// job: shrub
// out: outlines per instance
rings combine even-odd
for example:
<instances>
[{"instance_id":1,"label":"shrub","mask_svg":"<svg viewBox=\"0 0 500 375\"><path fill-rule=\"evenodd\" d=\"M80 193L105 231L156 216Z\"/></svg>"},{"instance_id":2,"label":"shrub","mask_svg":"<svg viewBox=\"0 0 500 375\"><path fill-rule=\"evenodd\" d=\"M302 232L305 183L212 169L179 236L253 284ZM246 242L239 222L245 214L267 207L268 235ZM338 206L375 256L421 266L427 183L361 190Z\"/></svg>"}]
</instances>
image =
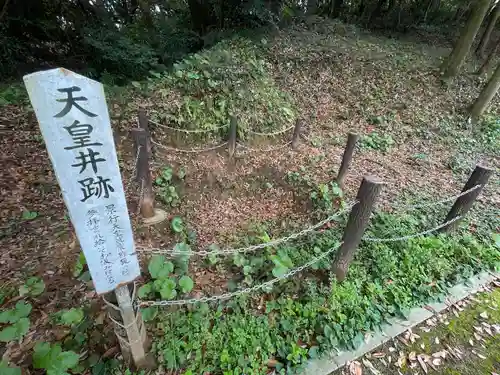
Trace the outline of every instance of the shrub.
<instances>
[{"instance_id":1,"label":"shrub","mask_svg":"<svg viewBox=\"0 0 500 375\"><path fill-rule=\"evenodd\" d=\"M295 120L294 108L290 98L276 87L275 83L267 71L269 65L258 54L258 47L248 40L240 38L221 42L209 49L191 56L174 65L174 70L155 83L151 89L157 95L161 95L162 99L155 101L166 104L157 114L155 120L166 122L183 129L213 129L229 124L231 113L238 117L240 128L250 128L261 131L267 131L287 126Z\"/></svg>"}]
</instances>

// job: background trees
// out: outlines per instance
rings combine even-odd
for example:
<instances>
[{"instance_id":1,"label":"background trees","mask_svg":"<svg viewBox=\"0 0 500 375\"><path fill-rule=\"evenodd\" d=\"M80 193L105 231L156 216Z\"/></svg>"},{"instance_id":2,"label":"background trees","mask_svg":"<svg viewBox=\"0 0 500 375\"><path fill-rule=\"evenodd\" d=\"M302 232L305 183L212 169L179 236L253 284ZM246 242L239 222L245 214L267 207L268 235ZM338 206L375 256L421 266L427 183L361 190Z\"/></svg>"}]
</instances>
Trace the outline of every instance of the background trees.
<instances>
[{"instance_id":1,"label":"background trees","mask_svg":"<svg viewBox=\"0 0 500 375\"><path fill-rule=\"evenodd\" d=\"M290 0L65 0L0 0L0 78L13 77L41 68L62 65L108 82L119 83L127 79L139 79L145 77L150 70L162 70L185 55L217 41L226 36L249 29L270 25L277 26L293 17L315 14L336 18L386 32L404 32L420 26L428 27L445 26L441 29L443 34L447 33L454 39L467 19L470 20L444 70L446 75L455 75L480 28L483 19L490 9L490 0L312 0L306 1ZM490 14L489 20L477 49L479 55L486 55L491 36L500 15L500 7L496 7Z\"/></svg>"}]
</instances>

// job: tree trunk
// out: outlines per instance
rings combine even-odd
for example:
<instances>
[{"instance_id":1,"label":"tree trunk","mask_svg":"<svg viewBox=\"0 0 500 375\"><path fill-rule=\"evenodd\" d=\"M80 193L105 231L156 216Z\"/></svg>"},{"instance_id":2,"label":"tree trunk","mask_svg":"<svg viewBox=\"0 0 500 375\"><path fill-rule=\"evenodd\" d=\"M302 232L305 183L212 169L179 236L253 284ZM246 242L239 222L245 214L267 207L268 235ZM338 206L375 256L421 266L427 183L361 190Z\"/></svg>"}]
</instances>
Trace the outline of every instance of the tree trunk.
<instances>
[{"instance_id":1,"label":"tree trunk","mask_svg":"<svg viewBox=\"0 0 500 375\"><path fill-rule=\"evenodd\" d=\"M494 48L492 49L487 58L481 67L478 72L478 75L482 75L486 73L490 70L491 65L494 60L494 58L498 51L500 47L500 40L499 40Z\"/></svg>"},{"instance_id":2,"label":"tree trunk","mask_svg":"<svg viewBox=\"0 0 500 375\"><path fill-rule=\"evenodd\" d=\"M385 4L387 0L378 0L377 4L375 8L371 13L368 20L367 25L370 25L374 19L377 19L380 15L382 11L382 9Z\"/></svg>"},{"instance_id":3,"label":"tree trunk","mask_svg":"<svg viewBox=\"0 0 500 375\"><path fill-rule=\"evenodd\" d=\"M332 18L338 18L340 15L344 4L344 0L333 0L333 5Z\"/></svg>"},{"instance_id":4,"label":"tree trunk","mask_svg":"<svg viewBox=\"0 0 500 375\"><path fill-rule=\"evenodd\" d=\"M485 16L489 8L490 0L480 0L476 7L473 11L463 31L452 52L441 68L444 77L446 78L455 76L458 72L464 61L470 49Z\"/></svg>"},{"instance_id":5,"label":"tree trunk","mask_svg":"<svg viewBox=\"0 0 500 375\"><path fill-rule=\"evenodd\" d=\"M494 9L489 19L489 21L486 29L483 34L480 42L476 51L477 54L482 58L484 58L486 48L489 42L492 33L500 15L500 7L498 4Z\"/></svg>"},{"instance_id":6,"label":"tree trunk","mask_svg":"<svg viewBox=\"0 0 500 375\"><path fill-rule=\"evenodd\" d=\"M307 7L306 14L309 15L313 15L316 13L317 9L317 0L308 0L307 3Z\"/></svg>"},{"instance_id":7,"label":"tree trunk","mask_svg":"<svg viewBox=\"0 0 500 375\"><path fill-rule=\"evenodd\" d=\"M496 69L494 73L474 103L471 109L470 114L472 121L475 122L483 113L497 92L500 86L500 63Z\"/></svg>"}]
</instances>

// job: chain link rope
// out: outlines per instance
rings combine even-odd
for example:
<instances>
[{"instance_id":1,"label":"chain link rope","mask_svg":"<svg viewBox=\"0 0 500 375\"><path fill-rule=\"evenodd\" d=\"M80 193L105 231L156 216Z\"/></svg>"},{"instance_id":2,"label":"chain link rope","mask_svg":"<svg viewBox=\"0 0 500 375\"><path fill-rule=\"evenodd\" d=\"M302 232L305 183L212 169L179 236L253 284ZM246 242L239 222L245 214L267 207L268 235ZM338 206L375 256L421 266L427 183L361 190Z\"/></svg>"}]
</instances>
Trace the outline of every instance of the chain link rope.
<instances>
[{"instance_id":1,"label":"chain link rope","mask_svg":"<svg viewBox=\"0 0 500 375\"><path fill-rule=\"evenodd\" d=\"M418 233L415 234L392 238L377 238L367 237L363 238L364 241L375 242L397 242L411 239L427 235L440 229L445 227L463 217L459 215L454 218L435 227L431 229Z\"/></svg>"},{"instance_id":2,"label":"chain link rope","mask_svg":"<svg viewBox=\"0 0 500 375\"><path fill-rule=\"evenodd\" d=\"M205 303L230 299L241 295L251 293L266 288L268 288L280 281L288 278L300 272L318 262L339 248L342 244L342 241L335 246L301 266L294 269L279 277L270 280L258 285L233 292L229 292L219 295L188 299L175 300L145 301L138 298L137 302L140 307L183 305L199 303Z\"/></svg>"},{"instance_id":3,"label":"chain link rope","mask_svg":"<svg viewBox=\"0 0 500 375\"><path fill-rule=\"evenodd\" d=\"M230 125L225 125L217 127L213 129L192 129L194 130L177 128L162 124L157 122L150 119L148 121L152 124L159 127L167 129L190 134L201 133L215 132L221 129L227 128Z\"/></svg>"},{"instance_id":4,"label":"chain link rope","mask_svg":"<svg viewBox=\"0 0 500 375\"><path fill-rule=\"evenodd\" d=\"M158 147L159 147L166 150L167 151L179 152L188 153L201 153L218 149L223 147L227 145L228 143L229 142L225 142L221 144L208 148L202 149L190 149L192 150L179 149L163 145L155 141L151 138L151 143Z\"/></svg>"},{"instance_id":5,"label":"chain link rope","mask_svg":"<svg viewBox=\"0 0 500 375\"><path fill-rule=\"evenodd\" d=\"M412 205L395 206L394 209L403 210L410 210L420 208L431 207L435 206L452 201L454 201L459 198L472 192L482 187L484 185L475 185L475 186L471 188L456 195L434 202L420 204Z\"/></svg>"},{"instance_id":6,"label":"chain link rope","mask_svg":"<svg viewBox=\"0 0 500 375\"><path fill-rule=\"evenodd\" d=\"M134 163L130 181L128 183L125 188L125 191L128 192L130 188L134 181L135 176L137 171L137 166L140 154L140 152L142 145L139 145L138 148L135 160L135 163Z\"/></svg>"},{"instance_id":7,"label":"chain link rope","mask_svg":"<svg viewBox=\"0 0 500 375\"><path fill-rule=\"evenodd\" d=\"M329 216L323 220L296 233L267 242L242 248L235 248L207 251L209 250L195 251L183 251L172 249L148 248L138 246L136 248L136 252L150 253L155 254L189 255L191 256L195 255L199 256L222 255L229 255L239 253L244 253L253 251L264 248L278 245L303 236L323 226L327 223L351 210L355 205L359 203L358 201L352 203L342 210L333 215Z\"/></svg>"}]
</instances>

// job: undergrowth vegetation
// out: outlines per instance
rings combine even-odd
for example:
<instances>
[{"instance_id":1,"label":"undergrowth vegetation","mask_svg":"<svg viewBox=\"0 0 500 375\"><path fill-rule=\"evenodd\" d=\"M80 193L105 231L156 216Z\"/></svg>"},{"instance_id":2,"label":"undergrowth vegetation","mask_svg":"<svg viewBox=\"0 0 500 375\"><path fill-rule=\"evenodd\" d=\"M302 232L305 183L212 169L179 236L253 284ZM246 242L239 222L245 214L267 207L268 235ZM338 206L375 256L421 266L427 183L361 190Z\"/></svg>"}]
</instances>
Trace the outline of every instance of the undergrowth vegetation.
<instances>
[{"instance_id":1,"label":"undergrowth vegetation","mask_svg":"<svg viewBox=\"0 0 500 375\"><path fill-rule=\"evenodd\" d=\"M271 291L265 290L261 296L245 296L214 305L203 303L187 308L153 311L157 317L154 348L164 366L169 369L183 369L191 373L266 374L271 366L283 374L299 373L306 361L334 348L356 348L363 342L366 333L375 330L388 318L396 315L405 316L411 307L442 298L448 287L481 270L500 267L500 244L489 236L475 236L463 227L458 233L421 238L403 242L385 243L363 242L350 268L347 280L339 284L330 274L331 258L327 257L296 277L283 281ZM268 279L270 274L278 277L338 244L342 233L338 228L323 229L299 241L249 254L239 254L224 262L220 260L207 263L207 267L219 267L219 271L236 277L229 282L230 287L257 285ZM416 232L437 222L435 212L392 214L379 212L373 219L367 237L392 237ZM262 230L244 242L262 242L270 239L269 234Z\"/></svg>"},{"instance_id":2,"label":"undergrowth vegetation","mask_svg":"<svg viewBox=\"0 0 500 375\"><path fill-rule=\"evenodd\" d=\"M278 88L268 71L270 66L260 55L260 50L264 45L258 45L247 39L236 38L221 42L209 49L192 55L174 65L174 70L163 75L158 75L159 79L151 80L148 89L154 97L159 96L153 119L178 128L189 129L214 130L223 126L229 126L230 116L234 115L238 118L240 129L248 129L263 131L280 129L292 124L296 116L295 107L290 97ZM242 130L239 136L244 137L245 132ZM263 39L260 44L266 44Z\"/></svg>"}]
</instances>

